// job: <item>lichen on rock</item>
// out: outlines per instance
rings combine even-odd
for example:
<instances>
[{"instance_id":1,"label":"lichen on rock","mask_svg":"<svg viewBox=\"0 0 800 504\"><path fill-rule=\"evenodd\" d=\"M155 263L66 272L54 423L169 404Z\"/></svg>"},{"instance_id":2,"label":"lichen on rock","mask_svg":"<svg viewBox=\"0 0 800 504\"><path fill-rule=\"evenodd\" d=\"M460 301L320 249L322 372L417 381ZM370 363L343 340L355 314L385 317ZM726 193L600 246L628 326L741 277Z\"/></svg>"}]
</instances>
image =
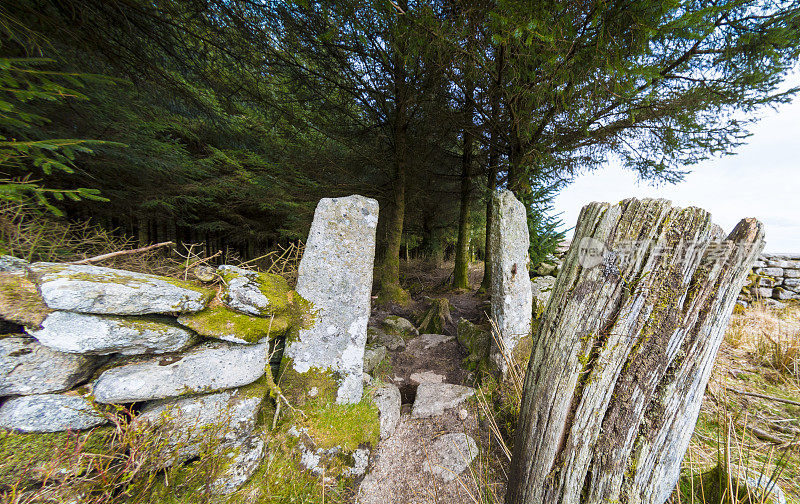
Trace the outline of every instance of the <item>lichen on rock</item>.
<instances>
[{"instance_id":1,"label":"lichen on rock","mask_svg":"<svg viewBox=\"0 0 800 504\"><path fill-rule=\"evenodd\" d=\"M27 327L38 328L51 310L45 304L34 283L27 279L25 275L5 272L0 274L0 318Z\"/></svg>"},{"instance_id":2,"label":"lichen on rock","mask_svg":"<svg viewBox=\"0 0 800 504\"><path fill-rule=\"evenodd\" d=\"M223 302L232 309L251 315L266 317L288 313L290 307L292 294L287 282L282 276L252 271L228 265L218 267L218 273L226 284L221 297Z\"/></svg>"},{"instance_id":3,"label":"lichen on rock","mask_svg":"<svg viewBox=\"0 0 800 504\"><path fill-rule=\"evenodd\" d=\"M86 313L124 315L136 315L160 313L178 313L199 311L204 308L213 295L212 291L193 283L172 278L90 265L61 264L53 263L35 263L30 265L30 269L35 275L42 296L47 306L53 309Z\"/></svg>"}]
</instances>

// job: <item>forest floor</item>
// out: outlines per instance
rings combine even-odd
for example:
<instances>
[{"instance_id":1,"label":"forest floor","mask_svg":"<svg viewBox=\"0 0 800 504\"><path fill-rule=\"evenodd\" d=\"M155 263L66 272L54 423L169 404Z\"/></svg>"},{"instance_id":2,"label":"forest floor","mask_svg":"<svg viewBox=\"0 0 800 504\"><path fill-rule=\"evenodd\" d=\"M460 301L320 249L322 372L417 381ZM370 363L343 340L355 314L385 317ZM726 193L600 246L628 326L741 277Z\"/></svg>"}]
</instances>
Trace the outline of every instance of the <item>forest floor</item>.
<instances>
[{"instance_id":1,"label":"forest floor","mask_svg":"<svg viewBox=\"0 0 800 504\"><path fill-rule=\"evenodd\" d=\"M800 305L792 304L777 310L758 305L735 310L717 359L690 447L685 457L680 488L669 502L712 502L702 487L700 475L720 464L732 478L759 475L782 488L789 503L800 504ZM513 426L503 428L502 407L509 401L497 400L498 384L491 380L482 382L480 377L462 368L465 351L452 340L447 345L415 362L406 352L391 352L390 379L407 380L411 373L429 369L446 377L443 381L477 387L478 395L495 398L482 403L474 399L463 407L468 410L467 421L459 420L457 410L432 420L411 419L409 405L405 404L396 436L379 445L373 471L380 471L386 485L372 489L373 496L384 495L384 499L362 499L358 502L448 504L452 502L500 503L504 493L507 461L502 452L510 446L509 431ZM482 275L482 266L476 263L470 270L471 291L452 291L449 286L452 263L436 265L419 261L402 263L403 286L411 292L415 302L406 307L393 306L373 308L371 324L376 325L388 315L402 316L416 323L432 298L446 297L450 301L452 321L442 332L456 336L456 323L461 317L485 326L488 322L488 295L477 291ZM444 484L419 470L426 456L425 448L440 434L457 431L470 433L478 441L480 454L471 467L452 483ZM481 404L494 405L488 412ZM492 432L492 424L501 426Z\"/></svg>"},{"instance_id":2,"label":"forest floor","mask_svg":"<svg viewBox=\"0 0 800 504\"><path fill-rule=\"evenodd\" d=\"M407 319L416 325L433 298L448 298L452 323L446 323L442 331L444 337L425 342L426 337L422 335L409 339L405 347L388 353L387 363L374 378L394 383L401 389L402 406L398 427L390 438L380 442L374 455L368 474L360 486L357 498L358 504L432 504L485 502L487 485L493 485L499 497L503 490L496 487L495 478L487 476L501 469L489 430L482 417L478 400L474 395L454 408L448 408L441 414L425 418L414 417L412 410L420 380L470 387L480 386L476 374L465 367L463 363L466 353L456 340L458 319L464 318L475 324L488 324L488 295L476 292L482 277L482 265L476 263L470 269L470 283L476 288L469 291L453 291L449 286L452 264L435 264L417 261L403 264L404 286L409 289L415 302L408 306L390 306L374 307L370 323L376 329L387 316L396 315ZM478 448L478 455L470 468L455 474L436 452L437 440L464 433L474 440ZM461 446L454 446L451 458L464 460L468 455ZM432 474L430 467L440 468L440 474Z\"/></svg>"}]
</instances>

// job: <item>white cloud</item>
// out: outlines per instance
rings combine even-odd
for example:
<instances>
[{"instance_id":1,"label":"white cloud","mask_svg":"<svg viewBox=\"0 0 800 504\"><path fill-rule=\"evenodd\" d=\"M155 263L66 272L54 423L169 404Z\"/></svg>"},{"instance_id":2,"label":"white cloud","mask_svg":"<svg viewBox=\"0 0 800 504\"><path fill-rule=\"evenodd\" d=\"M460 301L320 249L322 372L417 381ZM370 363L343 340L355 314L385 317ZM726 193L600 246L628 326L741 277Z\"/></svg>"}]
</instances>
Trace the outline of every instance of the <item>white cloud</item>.
<instances>
[{"instance_id":1,"label":"white cloud","mask_svg":"<svg viewBox=\"0 0 800 504\"><path fill-rule=\"evenodd\" d=\"M637 176L613 163L598 171L582 176L561 192L555 201L555 208L569 228L575 225L581 206L592 201L614 202L631 197L657 197L669 199L679 206L698 206L711 212L715 222L729 232L742 217L758 217L766 226L766 250L773 252L800 252L800 98L796 98L793 103L782 106L776 111L770 110L765 112L762 119L751 130L753 134L735 155L712 159L693 166L682 183L655 187L637 182ZM800 84L800 79L796 76L792 80Z\"/></svg>"}]
</instances>

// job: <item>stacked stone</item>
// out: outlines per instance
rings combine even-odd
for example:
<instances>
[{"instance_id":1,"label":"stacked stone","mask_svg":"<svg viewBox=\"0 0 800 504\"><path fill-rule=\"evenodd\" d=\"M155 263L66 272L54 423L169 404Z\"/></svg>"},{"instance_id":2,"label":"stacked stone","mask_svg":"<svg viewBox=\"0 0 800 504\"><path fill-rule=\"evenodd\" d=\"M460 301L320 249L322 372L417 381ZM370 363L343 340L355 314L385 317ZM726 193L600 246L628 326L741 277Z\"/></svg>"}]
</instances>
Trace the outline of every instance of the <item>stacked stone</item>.
<instances>
[{"instance_id":1,"label":"stacked stone","mask_svg":"<svg viewBox=\"0 0 800 504\"><path fill-rule=\"evenodd\" d=\"M0 337L0 424L2 428L29 433L88 429L108 423L112 405L136 404L140 414L131 422L132 428L158 428L167 438L160 461L162 468L199 455L204 434L212 430L231 461L213 486L216 493L229 493L241 486L258 466L264 454L264 443L255 423L267 392L264 374L269 361L270 341L284 334L290 325L294 294L282 278L226 265L217 269L223 287L215 300L213 290L187 281L89 265L32 263L6 256L0 259L0 274L4 288L34 284L35 288L26 291L40 294L41 324L26 327L27 335ZM30 306L10 307L19 296L4 296L3 313L30 312Z\"/></svg>"},{"instance_id":2,"label":"stacked stone","mask_svg":"<svg viewBox=\"0 0 800 504\"><path fill-rule=\"evenodd\" d=\"M531 268L531 285L533 301L533 317L536 319L540 318L545 309L548 302L557 277L562 267L565 256L571 243L570 239L560 243L556 248L553 254L549 254L541 263Z\"/></svg>"},{"instance_id":3,"label":"stacked stone","mask_svg":"<svg viewBox=\"0 0 800 504\"><path fill-rule=\"evenodd\" d=\"M762 254L756 262L747 284L740 295L740 304L746 307L748 303L758 299L767 300L769 304L778 305L785 301L800 299L800 254Z\"/></svg>"}]
</instances>

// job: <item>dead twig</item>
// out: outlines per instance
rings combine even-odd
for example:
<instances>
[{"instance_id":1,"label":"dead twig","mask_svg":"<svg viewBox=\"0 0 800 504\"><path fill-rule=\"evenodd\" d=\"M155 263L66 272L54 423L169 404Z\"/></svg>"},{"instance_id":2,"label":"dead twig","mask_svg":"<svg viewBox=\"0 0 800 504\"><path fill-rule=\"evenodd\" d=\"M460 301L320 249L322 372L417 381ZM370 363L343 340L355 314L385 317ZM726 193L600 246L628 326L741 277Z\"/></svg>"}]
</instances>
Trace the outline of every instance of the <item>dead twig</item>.
<instances>
[{"instance_id":1,"label":"dead twig","mask_svg":"<svg viewBox=\"0 0 800 504\"><path fill-rule=\"evenodd\" d=\"M214 258L220 255L221 255L222 251L217 251L216 253L206 258L198 260L189 265L186 269L187 271L196 266L200 264L205 263Z\"/></svg>"},{"instance_id":2,"label":"dead twig","mask_svg":"<svg viewBox=\"0 0 800 504\"><path fill-rule=\"evenodd\" d=\"M800 402L795 401L774 396L767 395L758 393L745 391L729 387L726 387L727 390L737 393L741 395L751 396L774 401L780 402L797 406L800 406Z\"/></svg>"},{"instance_id":3,"label":"dead twig","mask_svg":"<svg viewBox=\"0 0 800 504\"><path fill-rule=\"evenodd\" d=\"M93 257L71 262L66 264L82 265L80 264L88 264L119 256L145 252L154 249L167 246L173 246L175 242L169 241L130 250L118 251L100 255Z\"/></svg>"}]
</instances>

